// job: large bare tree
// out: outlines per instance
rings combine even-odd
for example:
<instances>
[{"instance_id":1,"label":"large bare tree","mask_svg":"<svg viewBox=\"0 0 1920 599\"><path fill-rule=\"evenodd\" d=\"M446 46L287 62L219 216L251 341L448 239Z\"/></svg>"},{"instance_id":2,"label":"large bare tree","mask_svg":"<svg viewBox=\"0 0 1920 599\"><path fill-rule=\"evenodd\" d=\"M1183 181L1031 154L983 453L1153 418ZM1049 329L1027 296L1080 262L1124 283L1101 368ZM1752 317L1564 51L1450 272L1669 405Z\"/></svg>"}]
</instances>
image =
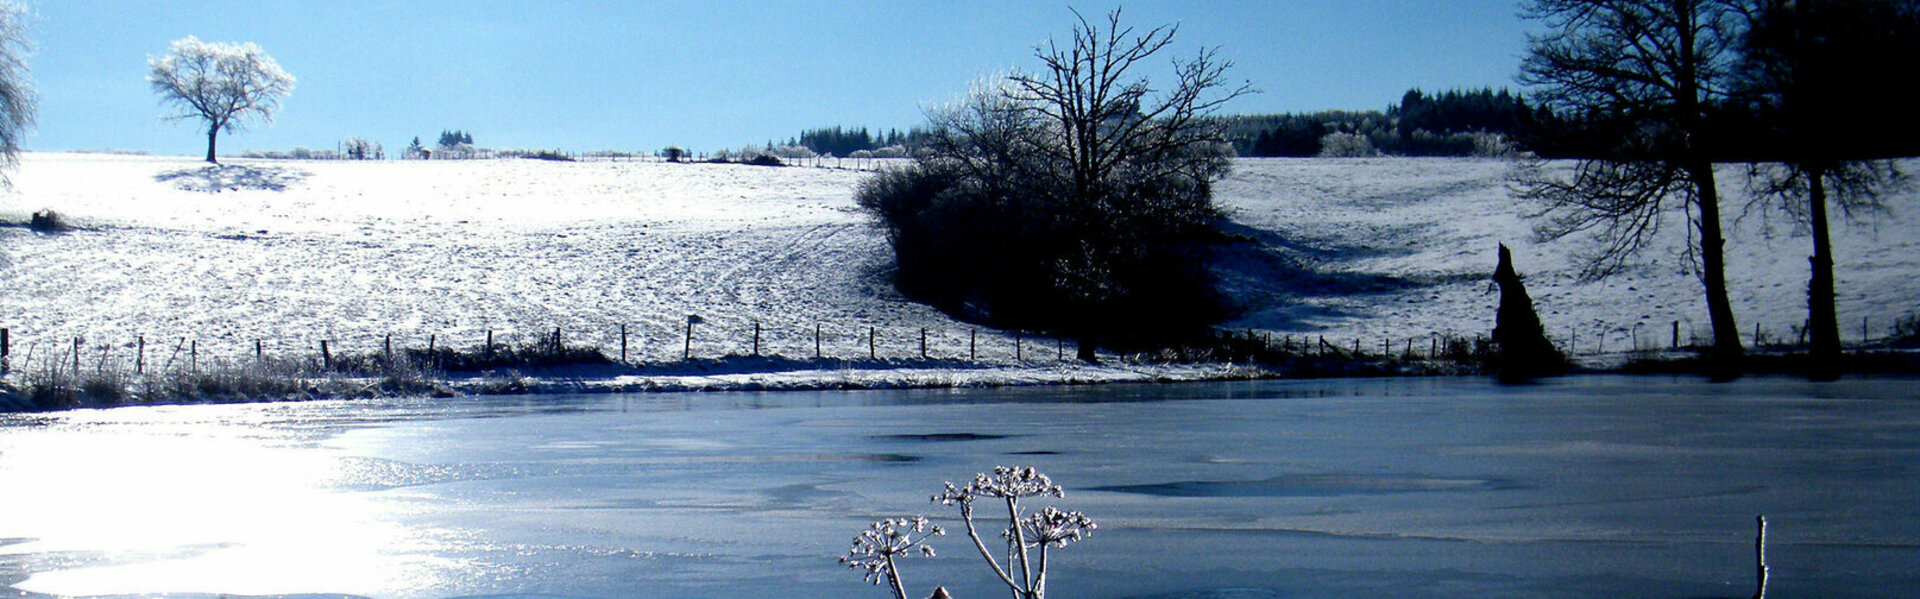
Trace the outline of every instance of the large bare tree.
<instances>
[{"instance_id":1,"label":"large bare tree","mask_svg":"<svg viewBox=\"0 0 1920 599\"><path fill-rule=\"evenodd\" d=\"M221 131L236 132L243 130L247 122L256 119L270 126L282 99L290 95L295 80L256 44L208 42L189 36L171 43L168 54L149 59L150 73L148 80L163 102L179 105L181 111L168 118L203 120L207 126L207 162L216 163L217 136Z\"/></svg>"},{"instance_id":2,"label":"large bare tree","mask_svg":"<svg viewBox=\"0 0 1920 599\"><path fill-rule=\"evenodd\" d=\"M1038 73L1013 75L1008 90L1018 109L1044 124L1045 138L1030 149L1044 157L1055 189L1066 193L1056 200L1070 224L1084 233L1074 236L1081 247L1065 256L1062 271L1067 287L1085 303L1088 333L1097 328L1101 307L1116 292L1112 272L1139 239L1132 234L1152 234L1154 226L1107 226L1115 219L1145 213L1177 227L1209 227L1217 216L1206 188L1226 172L1231 151L1221 127L1209 117L1226 102L1254 91L1248 82L1232 83L1225 76L1232 63L1219 57L1217 48L1203 48L1188 60L1173 59L1174 83L1159 92L1135 70L1172 44L1179 26L1164 25L1143 31L1122 24L1120 9L1107 14L1104 24L1090 21L1079 13L1071 39L1065 46L1051 39L1035 53L1043 68ZM1077 357L1093 360L1092 335L1082 334Z\"/></svg>"},{"instance_id":3,"label":"large bare tree","mask_svg":"<svg viewBox=\"0 0 1920 599\"><path fill-rule=\"evenodd\" d=\"M1906 0L1749 0L1741 70L1742 89L1758 117L1759 141L1747 144L1747 158L1775 163L1752 168L1750 181L1757 189L1756 199L1782 208L1809 231L1812 241L1808 295L1811 376L1817 380L1837 379L1841 348L1835 302L1835 279L1829 229L1830 205L1850 219L1885 211L1877 197L1906 179L1889 158L1913 154L1920 123L1906 103L1905 82L1884 75L1878 61L1920 56L1920 7Z\"/></svg>"},{"instance_id":4,"label":"large bare tree","mask_svg":"<svg viewBox=\"0 0 1920 599\"><path fill-rule=\"evenodd\" d=\"M1601 242L1585 273L1592 279L1613 273L1657 234L1663 212L1674 202L1685 202L1693 229L1689 245L1697 259L1713 333L1712 355L1727 360L1743 354L1725 279L1719 193L1715 181L1710 112L1729 93L1728 76L1741 21L1732 0L1534 0L1524 14L1547 25L1548 33L1529 37L1528 55L1523 59L1521 80L1534 88L1534 96L1563 115L1604 130L1610 146L1590 149L1568 178L1535 169L1522 174L1523 196L1547 201L1547 220L1540 232L1550 238L1590 232Z\"/></svg>"}]
</instances>

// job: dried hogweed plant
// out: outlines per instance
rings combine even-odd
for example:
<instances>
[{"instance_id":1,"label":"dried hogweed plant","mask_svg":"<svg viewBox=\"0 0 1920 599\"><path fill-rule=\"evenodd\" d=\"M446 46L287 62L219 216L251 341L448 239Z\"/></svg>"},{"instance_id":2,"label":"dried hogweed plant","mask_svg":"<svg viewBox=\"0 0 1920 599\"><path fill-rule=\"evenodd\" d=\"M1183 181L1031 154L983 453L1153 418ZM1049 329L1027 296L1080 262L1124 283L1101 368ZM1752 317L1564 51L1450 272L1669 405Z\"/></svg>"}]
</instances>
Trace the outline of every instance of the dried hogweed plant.
<instances>
[{"instance_id":1,"label":"dried hogweed plant","mask_svg":"<svg viewBox=\"0 0 1920 599\"><path fill-rule=\"evenodd\" d=\"M930 524L925 516L913 516L875 522L866 530L854 537L848 554L839 559L850 568L865 570L865 580L877 585L886 580L897 599L907 599L895 559L916 554L932 557L934 549L923 542L929 537L945 535L941 528Z\"/></svg>"},{"instance_id":2,"label":"dried hogweed plant","mask_svg":"<svg viewBox=\"0 0 1920 599\"><path fill-rule=\"evenodd\" d=\"M1097 524L1079 511L1064 511L1048 506L1033 514L1023 513L1020 500L1035 497L1063 498L1063 490L1045 475L1030 467L996 467L992 473L980 473L965 487L946 482L944 492L931 497L933 502L958 507L968 535L998 579L1007 585L1017 599L1044 599L1049 551L1077 542L1097 529ZM939 527L929 525L924 517L878 521L854 539L853 547L841 561L850 567L866 569L868 581L878 585L883 579L891 583L896 599L907 599L893 557L917 551L932 556L932 547L922 544L926 537L944 535ZM1006 527L999 533L1007 545L1004 566L979 534L974 515L975 503L981 499L998 500L1007 507ZM944 588L936 588L933 597L945 598Z\"/></svg>"}]
</instances>

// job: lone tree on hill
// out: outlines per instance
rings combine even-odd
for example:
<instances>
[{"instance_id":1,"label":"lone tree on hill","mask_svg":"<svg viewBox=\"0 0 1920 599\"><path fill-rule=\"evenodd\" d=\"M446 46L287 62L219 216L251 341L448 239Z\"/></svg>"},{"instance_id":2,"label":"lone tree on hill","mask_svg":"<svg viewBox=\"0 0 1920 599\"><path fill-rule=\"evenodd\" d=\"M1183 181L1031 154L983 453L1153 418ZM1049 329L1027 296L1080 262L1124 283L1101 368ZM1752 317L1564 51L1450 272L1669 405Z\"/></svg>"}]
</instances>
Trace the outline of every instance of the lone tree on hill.
<instances>
[{"instance_id":1,"label":"lone tree on hill","mask_svg":"<svg viewBox=\"0 0 1920 599\"><path fill-rule=\"evenodd\" d=\"M1158 91L1133 69L1171 45L1177 26L1161 26L1142 32L1122 25L1117 10L1097 25L1081 16L1069 44L1046 43L1035 52L1043 67L1038 73L1016 75L976 90L964 103L929 115L933 124L912 168L879 173L862 184L857 199L887 230L899 268L897 284L906 295L999 326L1047 329L1079 338L1078 358L1091 361L1098 342L1147 344L1194 331L1220 316L1220 304L1208 271L1219 215L1211 199L1211 182L1228 170L1231 147L1218 120L1207 118L1224 103L1254 90L1225 81L1229 63L1207 48L1188 60L1173 60L1175 83Z\"/></svg>"},{"instance_id":2,"label":"lone tree on hill","mask_svg":"<svg viewBox=\"0 0 1920 599\"><path fill-rule=\"evenodd\" d=\"M1686 202L1695 231L1693 252L1699 261L1713 334L1712 355L1723 366L1743 354L1725 280L1719 196L1714 177L1715 151L1709 117L1715 103L1725 99L1739 20L1734 0L1533 0L1526 16L1544 22L1549 33L1529 37L1529 51L1522 64L1521 81L1536 87L1535 97L1587 127L1602 131L1611 144L1580 160L1570 181L1531 168L1520 176L1524 196L1547 201L1549 221L1540 231L1553 239L1580 232L1592 232L1604 246L1588 265L1588 278L1599 278L1620 269L1627 257L1648 244L1658 230L1665 206L1674 201Z\"/></svg>"},{"instance_id":3,"label":"lone tree on hill","mask_svg":"<svg viewBox=\"0 0 1920 599\"><path fill-rule=\"evenodd\" d=\"M33 48L26 34L26 10L13 2L0 0L0 167L10 167L16 163L21 141L35 119L36 96L29 80L29 71L24 60Z\"/></svg>"},{"instance_id":4,"label":"lone tree on hill","mask_svg":"<svg viewBox=\"0 0 1920 599\"><path fill-rule=\"evenodd\" d=\"M148 80L163 102L177 104L182 109L170 119L199 119L206 122L208 141L206 161L217 164L216 145L218 132L240 132L250 118L270 125L282 99L291 94L295 80L258 46L252 43L208 43L189 36L171 43L167 56L149 58L150 73Z\"/></svg>"}]
</instances>

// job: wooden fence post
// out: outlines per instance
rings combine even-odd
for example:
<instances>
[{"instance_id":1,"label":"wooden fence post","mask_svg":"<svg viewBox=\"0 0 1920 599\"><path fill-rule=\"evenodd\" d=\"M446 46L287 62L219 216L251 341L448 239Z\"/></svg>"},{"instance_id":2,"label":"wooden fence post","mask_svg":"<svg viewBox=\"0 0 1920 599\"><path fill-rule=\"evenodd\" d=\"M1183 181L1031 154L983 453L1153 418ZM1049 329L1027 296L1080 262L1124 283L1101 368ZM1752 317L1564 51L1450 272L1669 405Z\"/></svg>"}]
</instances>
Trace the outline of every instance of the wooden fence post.
<instances>
[{"instance_id":1,"label":"wooden fence post","mask_svg":"<svg viewBox=\"0 0 1920 599\"><path fill-rule=\"evenodd\" d=\"M1064 338L1056 338L1056 361L1064 361Z\"/></svg>"},{"instance_id":2,"label":"wooden fence post","mask_svg":"<svg viewBox=\"0 0 1920 599\"><path fill-rule=\"evenodd\" d=\"M145 344L143 335L138 335L137 340L136 369L136 374L143 374L144 366L144 348Z\"/></svg>"},{"instance_id":3,"label":"wooden fence post","mask_svg":"<svg viewBox=\"0 0 1920 599\"><path fill-rule=\"evenodd\" d=\"M80 372L80 359L81 347L84 341L79 337L75 337L73 341L73 368L72 375L77 378Z\"/></svg>"},{"instance_id":4,"label":"wooden fence post","mask_svg":"<svg viewBox=\"0 0 1920 599\"><path fill-rule=\"evenodd\" d=\"M10 334L8 330L4 328L0 328L0 373L6 373L10 366Z\"/></svg>"},{"instance_id":5,"label":"wooden fence post","mask_svg":"<svg viewBox=\"0 0 1920 599\"><path fill-rule=\"evenodd\" d=\"M197 338L190 343L190 373L197 374Z\"/></svg>"},{"instance_id":6,"label":"wooden fence post","mask_svg":"<svg viewBox=\"0 0 1920 599\"><path fill-rule=\"evenodd\" d=\"M628 361L628 344L627 325L623 323L620 326L621 362L624 366Z\"/></svg>"},{"instance_id":7,"label":"wooden fence post","mask_svg":"<svg viewBox=\"0 0 1920 599\"><path fill-rule=\"evenodd\" d=\"M927 329L923 327L920 330L920 353L922 360L928 359L927 336Z\"/></svg>"},{"instance_id":8,"label":"wooden fence post","mask_svg":"<svg viewBox=\"0 0 1920 599\"><path fill-rule=\"evenodd\" d=\"M821 333L822 331L820 323L816 323L814 334L814 348L815 350L814 357L817 361L822 358Z\"/></svg>"},{"instance_id":9,"label":"wooden fence post","mask_svg":"<svg viewBox=\"0 0 1920 599\"><path fill-rule=\"evenodd\" d=\"M683 348L683 361L690 361L691 349L691 339L693 332L693 327L695 323L694 319L690 317L687 322Z\"/></svg>"},{"instance_id":10,"label":"wooden fence post","mask_svg":"<svg viewBox=\"0 0 1920 599\"><path fill-rule=\"evenodd\" d=\"M490 330L486 330L486 339L483 352L484 359L491 362L493 355L493 332Z\"/></svg>"},{"instance_id":11,"label":"wooden fence post","mask_svg":"<svg viewBox=\"0 0 1920 599\"><path fill-rule=\"evenodd\" d=\"M759 322L755 321L753 324L754 327L753 332L752 355L757 358L760 354L761 326Z\"/></svg>"},{"instance_id":12,"label":"wooden fence post","mask_svg":"<svg viewBox=\"0 0 1920 599\"><path fill-rule=\"evenodd\" d=\"M1679 337L1679 321L1677 320L1672 321L1672 333L1670 349L1678 349Z\"/></svg>"},{"instance_id":13,"label":"wooden fence post","mask_svg":"<svg viewBox=\"0 0 1920 599\"><path fill-rule=\"evenodd\" d=\"M391 334L389 333L383 337L383 355L384 359L387 363L391 364L393 360L391 338Z\"/></svg>"},{"instance_id":14,"label":"wooden fence post","mask_svg":"<svg viewBox=\"0 0 1920 599\"><path fill-rule=\"evenodd\" d=\"M1022 348L1023 340L1021 331L1017 330L1015 331L1016 351L1016 362L1024 361Z\"/></svg>"},{"instance_id":15,"label":"wooden fence post","mask_svg":"<svg viewBox=\"0 0 1920 599\"><path fill-rule=\"evenodd\" d=\"M871 326L869 328L869 356L870 360L877 359L876 334L876 330L875 327Z\"/></svg>"},{"instance_id":16,"label":"wooden fence post","mask_svg":"<svg viewBox=\"0 0 1920 599\"><path fill-rule=\"evenodd\" d=\"M436 350L437 335L430 334L427 352L429 368L438 369L438 360Z\"/></svg>"},{"instance_id":17,"label":"wooden fence post","mask_svg":"<svg viewBox=\"0 0 1920 599\"><path fill-rule=\"evenodd\" d=\"M970 328L969 333L969 362L977 361L977 329Z\"/></svg>"},{"instance_id":18,"label":"wooden fence post","mask_svg":"<svg viewBox=\"0 0 1920 599\"><path fill-rule=\"evenodd\" d=\"M256 339L256 363L263 363L263 345L262 340Z\"/></svg>"},{"instance_id":19,"label":"wooden fence post","mask_svg":"<svg viewBox=\"0 0 1920 599\"><path fill-rule=\"evenodd\" d=\"M320 340L320 348L323 360L323 370L331 370L331 357L328 344L328 340Z\"/></svg>"}]
</instances>

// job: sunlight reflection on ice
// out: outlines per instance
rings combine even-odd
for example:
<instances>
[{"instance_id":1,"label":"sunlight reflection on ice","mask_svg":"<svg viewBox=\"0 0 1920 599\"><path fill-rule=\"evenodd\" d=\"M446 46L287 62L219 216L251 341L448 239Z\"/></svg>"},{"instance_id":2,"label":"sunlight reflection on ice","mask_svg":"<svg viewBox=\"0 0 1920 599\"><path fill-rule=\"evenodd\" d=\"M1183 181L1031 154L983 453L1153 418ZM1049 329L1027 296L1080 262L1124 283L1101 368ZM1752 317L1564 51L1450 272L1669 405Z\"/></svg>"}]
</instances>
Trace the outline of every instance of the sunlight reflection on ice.
<instances>
[{"instance_id":1,"label":"sunlight reflection on ice","mask_svg":"<svg viewBox=\"0 0 1920 599\"><path fill-rule=\"evenodd\" d=\"M431 588L450 563L401 555L425 542L384 517L382 505L363 495L333 491L326 486L363 477L359 464L252 434L251 423L167 422L158 414L155 422L86 427L76 436L71 421L48 431L9 435L0 446L8 488L33 490L0 495L0 513L34 515L9 526L10 532L34 540L0 548L0 554L68 552L99 557L79 568L40 573L17 585L22 590L62 595L88 595L169 592L260 594L290 593L322 588L351 593L408 587ZM133 496L126 489L145 490Z\"/></svg>"}]
</instances>

